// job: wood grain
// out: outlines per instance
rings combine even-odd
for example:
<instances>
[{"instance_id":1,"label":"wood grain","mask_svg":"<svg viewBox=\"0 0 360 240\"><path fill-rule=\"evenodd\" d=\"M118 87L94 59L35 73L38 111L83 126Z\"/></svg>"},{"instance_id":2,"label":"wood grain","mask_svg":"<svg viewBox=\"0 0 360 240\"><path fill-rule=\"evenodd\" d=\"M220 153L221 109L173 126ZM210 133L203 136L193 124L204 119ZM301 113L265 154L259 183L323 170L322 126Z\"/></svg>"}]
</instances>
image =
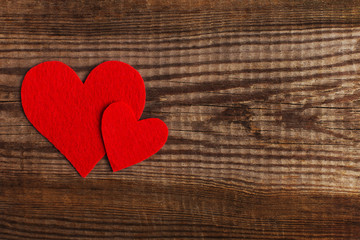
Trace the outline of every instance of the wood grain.
<instances>
[{"instance_id":1,"label":"wood grain","mask_svg":"<svg viewBox=\"0 0 360 240\"><path fill-rule=\"evenodd\" d=\"M292 239L360 239L360 84L359 80L360 54L360 1L285 1L186 0L176 1L118 1L114 0L98 1L54 1L15 0L2 2L0 10L0 239ZM147 102L142 118L157 117L165 121L169 128L169 140L163 149L145 162L113 174L105 156L86 179L82 179L60 153L32 127L23 114L20 101L20 88L24 75L33 66L46 60L59 60L71 66L83 80L93 67L106 60L119 60L129 63L139 70L145 81L147 92Z\"/></svg>"}]
</instances>

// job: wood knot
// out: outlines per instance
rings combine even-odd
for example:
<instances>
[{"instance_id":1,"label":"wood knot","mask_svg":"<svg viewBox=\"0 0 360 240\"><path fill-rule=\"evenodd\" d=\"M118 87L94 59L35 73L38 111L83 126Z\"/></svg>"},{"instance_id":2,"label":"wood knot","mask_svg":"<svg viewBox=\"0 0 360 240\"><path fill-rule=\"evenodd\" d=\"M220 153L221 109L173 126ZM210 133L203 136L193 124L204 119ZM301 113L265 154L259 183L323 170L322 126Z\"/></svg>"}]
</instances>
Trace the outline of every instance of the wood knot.
<instances>
[{"instance_id":1,"label":"wood knot","mask_svg":"<svg viewBox=\"0 0 360 240\"><path fill-rule=\"evenodd\" d=\"M256 128L254 122L252 121L253 113L249 107L248 105L242 104L236 104L234 105L225 109L225 110L221 112L217 118L227 122L236 124L240 124L249 132L254 136L257 138L261 138L261 134L260 130Z\"/></svg>"}]
</instances>

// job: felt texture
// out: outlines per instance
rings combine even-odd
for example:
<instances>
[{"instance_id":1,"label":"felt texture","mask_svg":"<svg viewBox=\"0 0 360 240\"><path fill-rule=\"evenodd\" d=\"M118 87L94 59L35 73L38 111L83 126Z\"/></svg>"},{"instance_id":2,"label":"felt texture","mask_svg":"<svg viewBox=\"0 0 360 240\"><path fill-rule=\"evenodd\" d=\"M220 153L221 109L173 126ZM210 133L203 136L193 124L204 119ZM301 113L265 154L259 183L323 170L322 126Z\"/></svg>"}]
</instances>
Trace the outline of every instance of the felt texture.
<instances>
[{"instance_id":1,"label":"felt texture","mask_svg":"<svg viewBox=\"0 0 360 240\"><path fill-rule=\"evenodd\" d=\"M106 107L113 102L121 101L129 105L134 113L134 119L140 119L145 103L145 88L143 80L138 72L128 64L116 61L110 61L100 64L91 71L84 84L79 78L75 72L66 64L56 61L48 61L40 64L30 69L23 80L21 91L22 106L28 119L40 133L44 136L67 158L82 177L86 177L104 155L105 151L101 133L101 116Z\"/></svg>"},{"instance_id":2,"label":"felt texture","mask_svg":"<svg viewBox=\"0 0 360 240\"><path fill-rule=\"evenodd\" d=\"M136 115L128 105L122 102L112 103L104 112L102 119L102 133L107 155L113 171L118 171L138 163L148 158L160 150L164 145L168 136L168 129L165 123L159 119L153 118L137 121Z\"/></svg>"}]
</instances>

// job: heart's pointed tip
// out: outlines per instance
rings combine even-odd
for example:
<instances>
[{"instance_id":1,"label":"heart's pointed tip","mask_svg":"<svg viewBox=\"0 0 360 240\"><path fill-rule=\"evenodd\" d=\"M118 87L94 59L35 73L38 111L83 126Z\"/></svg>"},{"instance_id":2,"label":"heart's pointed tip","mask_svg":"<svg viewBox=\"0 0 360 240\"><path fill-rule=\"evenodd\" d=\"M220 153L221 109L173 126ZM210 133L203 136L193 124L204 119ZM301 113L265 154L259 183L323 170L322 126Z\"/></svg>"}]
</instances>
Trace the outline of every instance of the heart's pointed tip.
<instances>
[{"instance_id":1,"label":"heart's pointed tip","mask_svg":"<svg viewBox=\"0 0 360 240\"><path fill-rule=\"evenodd\" d=\"M86 178L90 172L91 170L90 171L84 170L77 170L79 174L81 177Z\"/></svg>"},{"instance_id":2,"label":"heart's pointed tip","mask_svg":"<svg viewBox=\"0 0 360 240\"><path fill-rule=\"evenodd\" d=\"M88 174L89 173L79 173L81 177L86 178Z\"/></svg>"},{"instance_id":3,"label":"heart's pointed tip","mask_svg":"<svg viewBox=\"0 0 360 240\"><path fill-rule=\"evenodd\" d=\"M131 167L137 164L137 163L127 166L123 166L117 167L112 168L113 173L115 173L127 168Z\"/></svg>"},{"instance_id":4,"label":"heart's pointed tip","mask_svg":"<svg viewBox=\"0 0 360 240\"><path fill-rule=\"evenodd\" d=\"M120 171L122 169L124 169L117 166L113 165L112 161L111 163L110 161L111 168L113 173Z\"/></svg>"},{"instance_id":5,"label":"heart's pointed tip","mask_svg":"<svg viewBox=\"0 0 360 240\"><path fill-rule=\"evenodd\" d=\"M119 164L121 165L114 163L116 162L110 161L110 165L113 173L117 172L133 165L129 165L127 166L128 165L123 165Z\"/></svg>"}]
</instances>

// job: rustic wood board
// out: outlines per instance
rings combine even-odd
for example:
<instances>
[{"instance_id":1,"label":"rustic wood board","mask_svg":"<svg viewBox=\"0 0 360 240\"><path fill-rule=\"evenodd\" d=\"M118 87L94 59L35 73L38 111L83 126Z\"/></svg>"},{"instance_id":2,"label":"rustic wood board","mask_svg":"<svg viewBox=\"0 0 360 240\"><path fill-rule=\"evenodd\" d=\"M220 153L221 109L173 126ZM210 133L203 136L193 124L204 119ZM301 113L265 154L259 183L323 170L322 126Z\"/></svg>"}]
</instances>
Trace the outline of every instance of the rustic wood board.
<instances>
[{"instance_id":1,"label":"rustic wood board","mask_svg":"<svg viewBox=\"0 0 360 240\"><path fill-rule=\"evenodd\" d=\"M0 11L0 239L273 239L360 239L360 83L359 78L360 56L360 1L287 1L228 1L192 0L170 1L150 0L144 1L2 0ZM20 86L26 71L36 64L48 60L58 60L70 65L83 80L92 68L105 60L118 60L126 62L137 68L144 78L147 90L147 102L143 118L158 117L166 122L170 130L168 142L160 152L146 161L117 173L112 173L105 156L86 179L82 179L60 153L30 125L23 113L20 101Z\"/></svg>"}]
</instances>

